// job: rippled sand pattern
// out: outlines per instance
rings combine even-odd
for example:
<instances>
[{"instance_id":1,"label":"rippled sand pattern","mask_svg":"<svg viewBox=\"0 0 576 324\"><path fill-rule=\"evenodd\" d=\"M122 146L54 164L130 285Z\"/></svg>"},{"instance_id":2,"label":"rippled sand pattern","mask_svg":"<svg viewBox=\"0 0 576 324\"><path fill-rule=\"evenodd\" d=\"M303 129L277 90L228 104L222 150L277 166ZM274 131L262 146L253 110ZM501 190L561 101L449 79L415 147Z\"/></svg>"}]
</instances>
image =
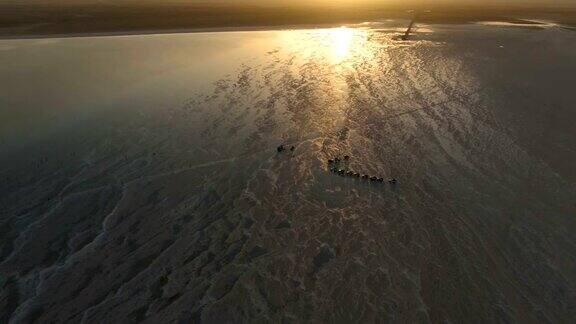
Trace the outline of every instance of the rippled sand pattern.
<instances>
[{"instance_id":1,"label":"rippled sand pattern","mask_svg":"<svg viewBox=\"0 0 576 324\"><path fill-rule=\"evenodd\" d=\"M137 114L119 112L112 120L84 132L80 140L64 132L49 141L73 144L53 144L51 153L30 162L30 154L12 158L0 186L2 199L0 270L3 279L0 312L6 321L20 322L147 323L311 322L342 323L490 322L503 323L567 323L576 316L576 259L574 182L521 137L528 124L511 109L524 97L512 83L506 89L485 81L479 65L492 53L472 50L445 35L450 33L422 30L411 42L398 41L395 29L341 29L280 32L280 46L268 49L263 58L239 62L236 72L216 82L211 92L195 94L181 107ZM335 175L328 170L327 159L349 154L348 169L399 181L397 188ZM295 147L294 152L275 153L280 143ZM564 144L568 147L572 137L565 137Z\"/></svg>"}]
</instances>

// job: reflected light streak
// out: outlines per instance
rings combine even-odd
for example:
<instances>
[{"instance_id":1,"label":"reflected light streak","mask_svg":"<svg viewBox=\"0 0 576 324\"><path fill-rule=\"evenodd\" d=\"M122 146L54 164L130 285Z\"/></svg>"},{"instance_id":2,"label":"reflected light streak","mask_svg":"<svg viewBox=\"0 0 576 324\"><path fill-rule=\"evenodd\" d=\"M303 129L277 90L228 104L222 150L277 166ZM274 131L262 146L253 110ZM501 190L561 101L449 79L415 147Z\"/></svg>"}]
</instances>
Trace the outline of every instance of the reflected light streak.
<instances>
[{"instance_id":1,"label":"reflected light streak","mask_svg":"<svg viewBox=\"0 0 576 324\"><path fill-rule=\"evenodd\" d=\"M282 40L282 44L291 51L297 52L302 57L309 57L313 56L322 59L326 59L331 62L338 64L366 51L368 30L344 27L312 30L296 31L292 31L281 34Z\"/></svg>"},{"instance_id":2,"label":"reflected light streak","mask_svg":"<svg viewBox=\"0 0 576 324\"><path fill-rule=\"evenodd\" d=\"M332 55L335 60L339 62L348 57L350 53L350 48L353 40L354 34L354 30L344 27L339 27L341 28L331 29L327 31L330 40L332 51Z\"/></svg>"}]
</instances>

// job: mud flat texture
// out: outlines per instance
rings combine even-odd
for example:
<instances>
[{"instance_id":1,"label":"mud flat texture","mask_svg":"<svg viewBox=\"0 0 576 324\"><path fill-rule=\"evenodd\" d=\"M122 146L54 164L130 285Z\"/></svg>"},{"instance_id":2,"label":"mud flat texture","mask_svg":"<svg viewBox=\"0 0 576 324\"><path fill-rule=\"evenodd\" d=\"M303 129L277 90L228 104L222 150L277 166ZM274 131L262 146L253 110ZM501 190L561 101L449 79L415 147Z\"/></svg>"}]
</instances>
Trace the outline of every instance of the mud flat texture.
<instances>
[{"instance_id":1,"label":"mud flat texture","mask_svg":"<svg viewBox=\"0 0 576 324\"><path fill-rule=\"evenodd\" d=\"M0 60L13 64L0 66L3 139L0 145L0 323L571 323L576 317L576 127L576 33L553 24L521 25L489 24L418 26L410 41L397 41L407 21L388 21L334 29L0 41ZM399 182L396 186L334 175L326 160L349 154L344 168ZM295 147L277 154L279 144Z\"/></svg>"}]
</instances>

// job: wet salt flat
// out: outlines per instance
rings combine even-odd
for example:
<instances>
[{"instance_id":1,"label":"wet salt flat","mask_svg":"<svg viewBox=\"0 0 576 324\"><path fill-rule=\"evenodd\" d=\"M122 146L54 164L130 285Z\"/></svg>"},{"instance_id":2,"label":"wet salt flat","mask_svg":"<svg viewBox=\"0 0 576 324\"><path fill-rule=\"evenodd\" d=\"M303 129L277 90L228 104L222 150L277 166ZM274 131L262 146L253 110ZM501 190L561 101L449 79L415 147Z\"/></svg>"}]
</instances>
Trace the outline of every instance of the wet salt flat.
<instances>
[{"instance_id":1,"label":"wet salt flat","mask_svg":"<svg viewBox=\"0 0 576 324\"><path fill-rule=\"evenodd\" d=\"M0 322L166 323L287 322L435 322L568 322L576 316L576 223L575 118L576 33L555 26L449 25L418 26L411 41L397 41L405 21L390 21L338 28L298 30L16 40L0 40L0 72ZM398 179L397 186L333 174L328 159L350 157L340 168L384 179ZM281 144L295 149L276 152Z\"/></svg>"}]
</instances>

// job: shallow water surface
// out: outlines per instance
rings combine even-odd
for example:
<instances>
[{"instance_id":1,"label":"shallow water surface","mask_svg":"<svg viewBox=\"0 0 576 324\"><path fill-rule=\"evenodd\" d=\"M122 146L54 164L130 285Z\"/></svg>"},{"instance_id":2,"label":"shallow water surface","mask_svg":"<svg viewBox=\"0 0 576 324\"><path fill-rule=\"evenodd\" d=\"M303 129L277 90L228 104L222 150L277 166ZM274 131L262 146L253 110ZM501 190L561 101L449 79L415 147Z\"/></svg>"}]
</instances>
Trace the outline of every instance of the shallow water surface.
<instances>
[{"instance_id":1,"label":"shallow water surface","mask_svg":"<svg viewBox=\"0 0 576 324\"><path fill-rule=\"evenodd\" d=\"M576 227L574 102L576 34L552 25L533 30L506 26L462 25L420 26L410 41L399 41L404 22L389 21L337 28L297 30L0 41L0 69L1 140L0 171L0 274L3 278L1 320L52 322L323 322L564 322L574 317L576 277ZM349 155L337 168L386 179L383 183L334 174L327 160ZM278 154L277 146L295 147Z\"/></svg>"}]
</instances>

